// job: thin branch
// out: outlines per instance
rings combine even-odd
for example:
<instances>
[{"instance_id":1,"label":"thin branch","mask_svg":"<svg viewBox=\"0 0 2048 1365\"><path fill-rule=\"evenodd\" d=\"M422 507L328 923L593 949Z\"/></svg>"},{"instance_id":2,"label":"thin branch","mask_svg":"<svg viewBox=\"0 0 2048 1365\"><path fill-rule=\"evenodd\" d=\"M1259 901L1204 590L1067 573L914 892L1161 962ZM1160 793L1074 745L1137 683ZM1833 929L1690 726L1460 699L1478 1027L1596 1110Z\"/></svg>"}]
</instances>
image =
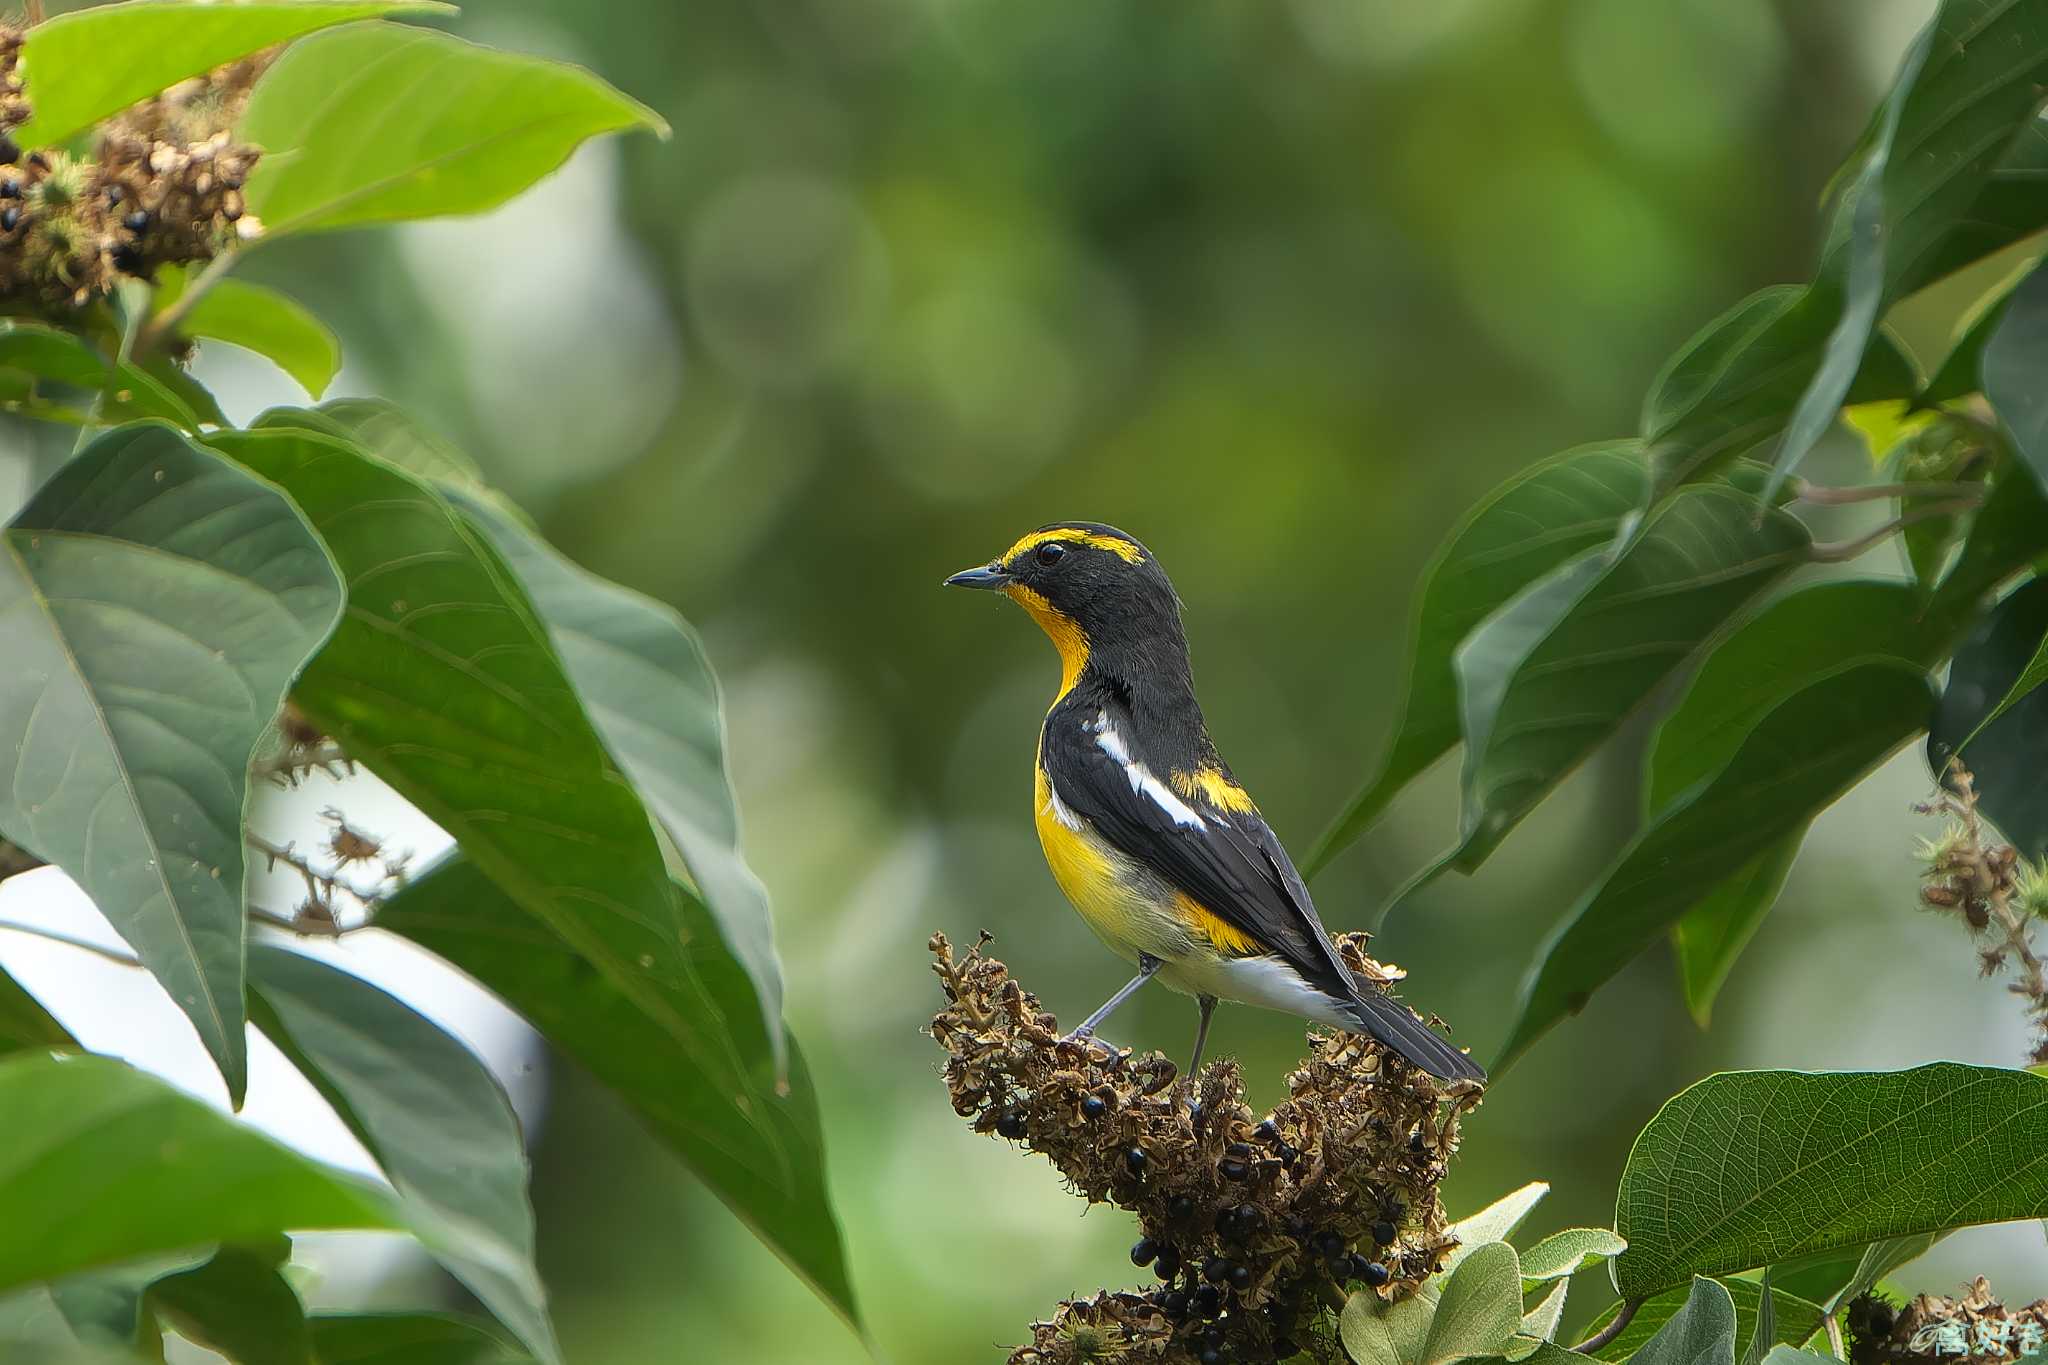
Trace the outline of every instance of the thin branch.
<instances>
[{"instance_id":1,"label":"thin branch","mask_svg":"<svg viewBox=\"0 0 2048 1365\"><path fill-rule=\"evenodd\" d=\"M1631 1299L1623 1302L1617 1315L1608 1325L1585 1340L1571 1347L1572 1352L1592 1353L1609 1344L1623 1332L1633 1319L1642 1303L1641 1299Z\"/></svg>"},{"instance_id":2,"label":"thin branch","mask_svg":"<svg viewBox=\"0 0 2048 1365\"><path fill-rule=\"evenodd\" d=\"M230 245L221 250L199 273L188 281L182 293L143 327L137 345L139 352L146 354L175 332L176 328L212 287L224 278L239 259L238 247Z\"/></svg>"},{"instance_id":3,"label":"thin branch","mask_svg":"<svg viewBox=\"0 0 2048 1365\"><path fill-rule=\"evenodd\" d=\"M1936 497L1981 502L1985 487L1980 483L1950 482L1891 483L1848 487L1834 487L1813 484L1803 479L1792 481L1796 500L1818 505L1836 506L1891 499Z\"/></svg>"},{"instance_id":4,"label":"thin branch","mask_svg":"<svg viewBox=\"0 0 2048 1365\"><path fill-rule=\"evenodd\" d=\"M103 945L59 931L7 921L0 921L0 931L13 932L39 938L74 948L127 967L141 967L139 959L131 953Z\"/></svg>"},{"instance_id":5,"label":"thin branch","mask_svg":"<svg viewBox=\"0 0 2048 1365\"><path fill-rule=\"evenodd\" d=\"M1815 562L1838 563L1855 559L1877 544L1912 524L1969 510L1978 504L1972 501L1951 501L1914 508L1861 536L1845 541L1814 543L1809 557Z\"/></svg>"},{"instance_id":6,"label":"thin branch","mask_svg":"<svg viewBox=\"0 0 2048 1365\"><path fill-rule=\"evenodd\" d=\"M1831 1352L1837 1360L1847 1360L1848 1354L1840 1323L1834 1313L1825 1314L1824 1322Z\"/></svg>"}]
</instances>

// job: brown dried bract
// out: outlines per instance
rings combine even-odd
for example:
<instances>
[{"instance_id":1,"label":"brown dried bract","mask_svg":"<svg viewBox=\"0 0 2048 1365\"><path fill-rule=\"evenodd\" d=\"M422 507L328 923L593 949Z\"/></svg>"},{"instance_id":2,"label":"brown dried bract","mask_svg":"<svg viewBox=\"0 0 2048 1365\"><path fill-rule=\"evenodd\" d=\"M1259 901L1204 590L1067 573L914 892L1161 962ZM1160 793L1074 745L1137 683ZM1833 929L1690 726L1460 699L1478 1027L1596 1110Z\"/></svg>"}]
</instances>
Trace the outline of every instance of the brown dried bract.
<instances>
[{"instance_id":1,"label":"brown dried bract","mask_svg":"<svg viewBox=\"0 0 2048 1365\"><path fill-rule=\"evenodd\" d=\"M1884 1362L1941 1361L1948 1365L1966 1358L1976 1365L1990 1365L2019 1359L2048 1346L2048 1298L2022 1307L2008 1307L1994 1296L1987 1280L1979 1276L1961 1298L1919 1294L1898 1311L1881 1298L1869 1295L1851 1302L1847 1316L1852 1336L1851 1360L1857 1365L1880 1365Z\"/></svg>"},{"instance_id":2,"label":"brown dried bract","mask_svg":"<svg viewBox=\"0 0 2048 1365\"><path fill-rule=\"evenodd\" d=\"M1144 1239L1135 1254L1162 1282L1149 1290L1104 1293L1063 1303L1010 1358L1014 1365L1131 1359L1189 1362L1211 1346L1238 1360L1273 1360L1277 1349L1320 1350L1307 1322L1355 1282L1393 1300L1413 1292L1454 1246L1436 1189L1458 1144L1458 1119L1480 1096L1476 1085L1447 1087L1362 1035L1312 1031L1312 1053L1288 1079L1289 1098L1263 1118L1247 1108L1237 1064L1219 1059L1188 1079L1165 1056L1063 1037L1054 1018L978 944L959 960L942 934L929 943L948 1001L929 1032L949 1054L943 1074L955 1108L978 1131L1016 1141L1047 1157L1077 1193L1092 1202L1110 1202L1136 1213ZM1400 976L1365 957L1362 934L1337 940L1355 972L1384 983Z\"/></svg>"}]
</instances>

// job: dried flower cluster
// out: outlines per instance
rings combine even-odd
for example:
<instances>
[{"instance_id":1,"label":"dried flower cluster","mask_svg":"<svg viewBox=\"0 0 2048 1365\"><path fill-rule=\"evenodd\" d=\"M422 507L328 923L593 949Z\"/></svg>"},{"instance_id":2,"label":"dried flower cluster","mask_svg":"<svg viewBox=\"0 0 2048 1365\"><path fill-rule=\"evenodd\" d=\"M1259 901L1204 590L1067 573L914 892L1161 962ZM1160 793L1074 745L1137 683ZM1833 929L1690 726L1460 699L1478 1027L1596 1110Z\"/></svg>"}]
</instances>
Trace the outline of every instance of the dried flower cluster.
<instances>
[{"instance_id":1,"label":"dried flower cluster","mask_svg":"<svg viewBox=\"0 0 2048 1365\"><path fill-rule=\"evenodd\" d=\"M1090 1202L1108 1201L1136 1213L1142 1231L1131 1258L1158 1277L1157 1287L1066 1301L1011 1357L1012 1365L1072 1365L1092 1361L1273 1361L1306 1352L1314 1359L1341 1360L1320 1308L1340 1303L1347 1285L1362 1284L1390 1301L1415 1291L1455 1245L1436 1192L1458 1140L1458 1119L1481 1093L1474 1085L1447 1088L1366 1037L1314 1033L1312 1055L1288 1078L1289 1098L1264 1117L1247 1108L1236 1063L1220 1060L1185 1078L1166 1057L1062 1036L1053 1017L979 944L958 960L943 934L929 943L948 1000L929 1030L949 1056L943 1074L955 1108L974 1128L1039 1151ZM1346 935L1337 942L1355 972L1384 983L1398 977L1363 955L1363 935Z\"/></svg>"},{"instance_id":2,"label":"dried flower cluster","mask_svg":"<svg viewBox=\"0 0 2048 1365\"><path fill-rule=\"evenodd\" d=\"M17 67L23 32L18 26L0 25L0 300L22 300L49 311L81 307L112 290L121 274L149 279L160 266L208 261L236 238L254 236L260 226L243 211L242 186L258 155L254 148L235 144L227 131L263 64L261 58L239 62L178 86L106 123L91 159L41 151L23 155L7 135L31 115Z\"/></svg>"},{"instance_id":3,"label":"dried flower cluster","mask_svg":"<svg viewBox=\"0 0 2048 1365\"><path fill-rule=\"evenodd\" d=\"M2015 1309L1995 1298L1987 1280L1979 1276L1961 1298L1919 1294L1901 1309L1878 1295L1865 1295L1848 1305L1847 1321L1851 1337L1850 1359L1856 1365L1884 1365L1888 1362L1939 1361L1947 1365L1966 1358L1974 1365L1997 1365L2033 1354L2048 1344L2048 1298Z\"/></svg>"},{"instance_id":4,"label":"dried flower cluster","mask_svg":"<svg viewBox=\"0 0 2048 1365\"><path fill-rule=\"evenodd\" d=\"M2031 945L2032 920L2048 914L2048 875L2027 863L2013 846L1989 840L1978 810L1973 778L1958 762L1950 767L1946 788L1936 801L1914 807L1919 813L1944 815L1948 822L1941 836L1923 843L1922 904L1929 908L1961 917L1973 934L1988 935L1992 941L1978 951L1982 974L1990 977L2010 967L2013 975L2008 989L2023 999L2036 1035L2031 1061L2048 1064L2048 972Z\"/></svg>"}]
</instances>

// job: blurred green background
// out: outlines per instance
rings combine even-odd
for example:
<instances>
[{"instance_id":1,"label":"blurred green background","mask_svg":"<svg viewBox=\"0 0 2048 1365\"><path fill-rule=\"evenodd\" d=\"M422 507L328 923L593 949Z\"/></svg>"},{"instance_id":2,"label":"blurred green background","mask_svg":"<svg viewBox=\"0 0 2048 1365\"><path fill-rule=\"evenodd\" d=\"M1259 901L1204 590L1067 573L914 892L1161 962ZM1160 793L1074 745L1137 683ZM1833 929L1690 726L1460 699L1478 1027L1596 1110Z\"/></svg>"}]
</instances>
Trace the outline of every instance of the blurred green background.
<instances>
[{"instance_id":1,"label":"blurred green background","mask_svg":"<svg viewBox=\"0 0 2048 1365\"><path fill-rule=\"evenodd\" d=\"M1071 1199L1045 1164L965 1132L937 1084L926 936L992 930L997 954L1071 1020L1125 977L1059 900L1028 824L1028 762L1056 664L1021 613L937 583L1052 518L1105 519L1145 539L1177 581L1214 736L1299 855L1366 774L1392 721L1410 597L1428 554L1464 508L1514 469L1569 445L1628 432L1657 365L1698 326L1756 286L1808 274L1822 190L1929 7L1920 0L1287 0L1124 5L1096 0L490 0L452 24L460 33L584 62L661 111L676 133L587 148L558 178L487 219L296 242L254 255L247 272L296 292L342 332L350 365L336 391L388 395L455 435L581 562L674 603L701 627L725 683L750 856L774 894L793 1026L819 1079L835 1190L876 1344L896 1363L993 1359L1060 1295L1130 1282L1128 1218ZM1686 1019L1664 954L1641 961L1502 1082L1474 1120L1449 1194L1457 1212L1537 1177L1557 1187L1531 1229L1606 1220L1626 1145L1661 1100L1710 1069L1750 1065L1902 1065L1936 1055L2014 1062L2021 1030L1950 930L1914 917L1909 852L1925 771L1909 753L1824 821L1706 1035ZM863 1347L593 1085L558 1072L534 1140L543 1263L572 1360L858 1361ZM1633 825L1636 736L1625 735L1522 829L1476 879L1448 878L1390 920L1379 947L1483 1058L1499 1041L1530 951ZM1328 924L1354 928L1452 835L1456 772L1436 771L1314 886ZM1272 1102L1303 1037L1295 1020L1226 1007L1214 1042L1244 1059L1256 1102ZM1935 1287L1974 1269L2039 1273L2048 1259L2036 1228L1971 1235L1917 1274ZM1118 1017L1113 1036L1182 1054L1194 1023L1189 1001L1152 991ZM233 412L293 395L253 360L203 359ZM1606 1301L1588 1276L1574 1319Z\"/></svg>"}]
</instances>

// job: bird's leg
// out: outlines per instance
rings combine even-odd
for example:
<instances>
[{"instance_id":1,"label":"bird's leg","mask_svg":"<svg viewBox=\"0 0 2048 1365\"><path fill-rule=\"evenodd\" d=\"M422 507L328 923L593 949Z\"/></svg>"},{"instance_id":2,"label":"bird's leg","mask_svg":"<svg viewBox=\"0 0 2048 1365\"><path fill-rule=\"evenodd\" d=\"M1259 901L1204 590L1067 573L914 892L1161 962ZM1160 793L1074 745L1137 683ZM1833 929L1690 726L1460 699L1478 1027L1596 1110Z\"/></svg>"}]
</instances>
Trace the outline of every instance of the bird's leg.
<instances>
[{"instance_id":1,"label":"bird's leg","mask_svg":"<svg viewBox=\"0 0 2048 1365\"><path fill-rule=\"evenodd\" d=\"M1095 1011L1069 1037L1076 1039L1090 1038L1098 1026L1114 1011L1150 979L1160 968L1162 960L1140 952L1138 959L1139 974L1118 990L1114 995Z\"/></svg>"},{"instance_id":2,"label":"bird's leg","mask_svg":"<svg viewBox=\"0 0 2048 1365\"><path fill-rule=\"evenodd\" d=\"M1192 1059L1187 1074L1192 1077L1198 1074L1212 1015L1217 1003L1217 996L1202 994L1197 997L1199 1012L1199 1021Z\"/></svg>"}]
</instances>

